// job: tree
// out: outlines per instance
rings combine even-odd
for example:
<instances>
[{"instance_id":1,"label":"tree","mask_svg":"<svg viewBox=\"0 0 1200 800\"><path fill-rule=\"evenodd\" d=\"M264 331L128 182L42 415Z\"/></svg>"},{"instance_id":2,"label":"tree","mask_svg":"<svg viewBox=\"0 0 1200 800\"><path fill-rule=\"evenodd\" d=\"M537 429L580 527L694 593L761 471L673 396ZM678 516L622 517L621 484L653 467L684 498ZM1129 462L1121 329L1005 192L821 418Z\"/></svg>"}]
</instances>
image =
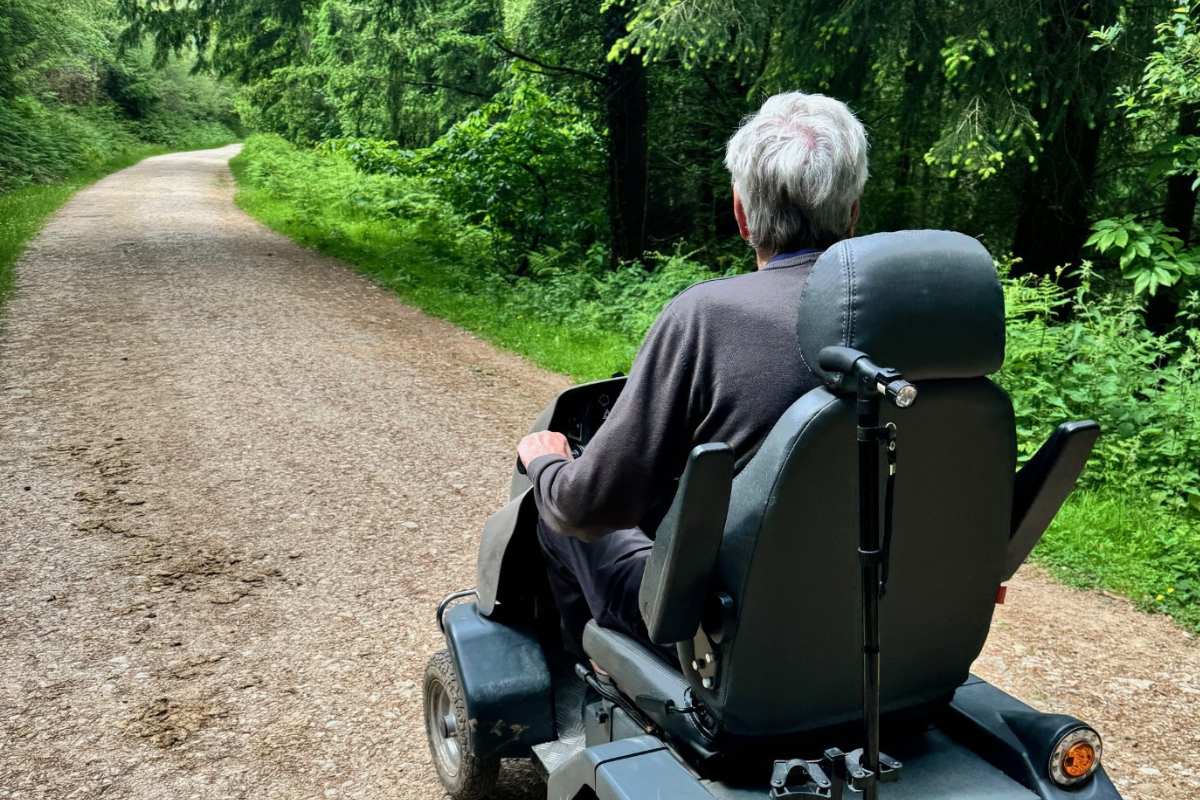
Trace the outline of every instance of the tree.
<instances>
[{"instance_id":1,"label":"tree","mask_svg":"<svg viewBox=\"0 0 1200 800\"><path fill-rule=\"evenodd\" d=\"M559 81L582 82L589 89L581 96L598 111L606 130L607 202L610 231L610 250L613 263L639 258L645 248L648 181L648 100L646 68L639 54L613 49L625 34L629 14L622 0L609 0L599 6L591 0L566 3L532 0L511 27L523 41L513 44L500 39L496 45L509 57L523 63L536 73ZM573 30L577 35L563 38L563 33Z\"/></svg>"}]
</instances>

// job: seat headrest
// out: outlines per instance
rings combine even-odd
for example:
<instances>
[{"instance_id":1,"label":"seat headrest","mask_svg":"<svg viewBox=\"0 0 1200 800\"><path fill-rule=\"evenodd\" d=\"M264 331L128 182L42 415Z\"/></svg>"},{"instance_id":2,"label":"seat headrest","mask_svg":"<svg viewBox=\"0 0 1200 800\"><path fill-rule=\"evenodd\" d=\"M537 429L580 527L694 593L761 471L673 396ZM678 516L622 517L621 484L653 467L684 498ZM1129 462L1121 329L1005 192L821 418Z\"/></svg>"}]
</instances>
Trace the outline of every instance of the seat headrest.
<instances>
[{"instance_id":1,"label":"seat headrest","mask_svg":"<svg viewBox=\"0 0 1200 800\"><path fill-rule=\"evenodd\" d=\"M922 230L874 234L840 241L822 254L813 267L800 301L798 335L803 360L820 377L830 382L834 378L819 369L818 354L823 347L839 345L861 350L879 365L898 369L910 380L976 377L997 371L1003 365L1005 344L1004 296L990 254L977 240L952 231Z\"/></svg>"}]
</instances>

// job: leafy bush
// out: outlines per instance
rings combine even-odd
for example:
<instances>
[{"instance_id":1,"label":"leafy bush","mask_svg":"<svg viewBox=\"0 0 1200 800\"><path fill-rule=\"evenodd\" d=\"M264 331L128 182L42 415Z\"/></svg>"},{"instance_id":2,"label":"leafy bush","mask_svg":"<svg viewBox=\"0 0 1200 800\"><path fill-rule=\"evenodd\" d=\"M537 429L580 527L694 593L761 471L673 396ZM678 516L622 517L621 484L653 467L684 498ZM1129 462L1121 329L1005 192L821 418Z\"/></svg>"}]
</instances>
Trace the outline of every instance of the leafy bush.
<instances>
[{"instance_id":1,"label":"leafy bush","mask_svg":"<svg viewBox=\"0 0 1200 800\"><path fill-rule=\"evenodd\" d=\"M328 151L299 149L278 135L256 135L247 142L242 169L244 180L289 207L294 215L312 227L324 229L332 234L348 223L384 222L413 238L436 245L448 259L460 257L465 265L478 263L479 253L490 253L489 240L485 233L469 225L420 176L377 174L363 175L348 158L326 156ZM490 262L479 265L485 270L490 269Z\"/></svg>"},{"instance_id":2,"label":"leafy bush","mask_svg":"<svg viewBox=\"0 0 1200 800\"><path fill-rule=\"evenodd\" d=\"M385 140L365 138L336 138L323 141L316 147L318 153L343 157L350 161L359 171L366 174L400 175L413 173L413 152L401 150L397 143Z\"/></svg>"},{"instance_id":3,"label":"leafy bush","mask_svg":"<svg viewBox=\"0 0 1200 800\"><path fill-rule=\"evenodd\" d=\"M285 67L274 71L265 79L242 88L235 101L237 111L248 128L258 131L279 134L293 141L311 144L327 138L340 136L342 132L334 114L330 98L326 97L322 87L326 71L313 67Z\"/></svg>"},{"instance_id":4,"label":"leafy bush","mask_svg":"<svg viewBox=\"0 0 1200 800\"><path fill-rule=\"evenodd\" d=\"M551 264L564 258L576 263L598 239L605 223L594 191L601 175L599 134L575 107L557 100L530 85L521 85L506 95L489 102L457 124L431 146L420 150L403 150L395 143L376 139L338 138L322 141L317 153L341 158L371 177L423 179L425 190L443 199L462 219L488 234L493 260L513 275L528 275L542 263L545 275L555 271ZM390 205L401 215L407 210L402 202Z\"/></svg>"},{"instance_id":5,"label":"leafy bush","mask_svg":"<svg viewBox=\"0 0 1200 800\"><path fill-rule=\"evenodd\" d=\"M607 250L596 244L581 258L566 251L549 251L531 256L530 275L507 283L509 292L520 300L530 313L549 322L615 332L626 338L632 346L638 344L665 304L681 291L696 283L719 276L716 272L679 251L673 254L649 253L644 258L645 263L633 262L614 270L608 268Z\"/></svg>"},{"instance_id":6,"label":"leafy bush","mask_svg":"<svg viewBox=\"0 0 1200 800\"><path fill-rule=\"evenodd\" d=\"M1094 233L1086 242L1086 246L1092 247L1099 253L1117 255L1122 276L1131 283L1135 294L1147 293L1153 297L1161 287L1173 287L1183 278L1192 277L1200 273L1200 247L1184 249L1182 240L1175 236L1159 221L1139 222L1134 214L1118 218L1102 219L1093 226Z\"/></svg>"},{"instance_id":7,"label":"leafy bush","mask_svg":"<svg viewBox=\"0 0 1200 800\"><path fill-rule=\"evenodd\" d=\"M602 204L597 202L597 185L603 186L597 154L604 152L598 134L577 107L553 98L530 85L519 85L510 94L491 101L454 126L431 146L413 154L413 168L467 220L492 234L497 260L516 273L524 273L530 265L526 255L546 247L586 247L596 240L603 227Z\"/></svg>"},{"instance_id":8,"label":"leafy bush","mask_svg":"<svg viewBox=\"0 0 1200 800\"><path fill-rule=\"evenodd\" d=\"M238 123L226 85L210 77L190 74L194 59L173 57L156 64L151 51L134 46L122 52L118 47L119 25L112 0L62 0L22 0L0 3L0 193L22 186L59 180L78 173L92 173L102 165L120 162L125 154L144 153L147 144L186 148L223 144L235 140Z\"/></svg>"},{"instance_id":9,"label":"leafy bush","mask_svg":"<svg viewBox=\"0 0 1200 800\"><path fill-rule=\"evenodd\" d=\"M111 105L72 107L43 102L31 97L19 97L0 104L0 193L22 186L52 181L76 172L91 170L127 152L135 151L147 143L167 145L181 149L216 146L236 140L236 135L226 124L215 120L202 120L165 111L156 111L138 124L127 120Z\"/></svg>"},{"instance_id":10,"label":"leafy bush","mask_svg":"<svg viewBox=\"0 0 1200 800\"><path fill-rule=\"evenodd\" d=\"M1008 352L1000 380L1013 398L1023 455L1030 455L1051 424L1068 419L1095 418L1105 430L1084 478L1092 486L1102 485L1150 500L1172 510L1200 512L1200 331L1194 326L1200 306L1194 293L1183 311L1189 327L1168 335L1155 335L1144 328L1140 304L1128 294L1098 294L1093 288L1092 276L1085 263L1078 288L1070 294L1053 281L1026 278L1005 280L1008 315ZM1065 306L1071 311L1067 321L1057 322L1054 315Z\"/></svg>"},{"instance_id":11,"label":"leafy bush","mask_svg":"<svg viewBox=\"0 0 1200 800\"><path fill-rule=\"evenodd\" d=\"M19 97L0 105L0 191L6 191L16 186L49 180L72 170L85 168L101 160L105 152L126 149L136 144L136 139L111 115L96 113L86 115L71 113L56 106L48 106L31 97Z\"/></svg>"}]
</instances>

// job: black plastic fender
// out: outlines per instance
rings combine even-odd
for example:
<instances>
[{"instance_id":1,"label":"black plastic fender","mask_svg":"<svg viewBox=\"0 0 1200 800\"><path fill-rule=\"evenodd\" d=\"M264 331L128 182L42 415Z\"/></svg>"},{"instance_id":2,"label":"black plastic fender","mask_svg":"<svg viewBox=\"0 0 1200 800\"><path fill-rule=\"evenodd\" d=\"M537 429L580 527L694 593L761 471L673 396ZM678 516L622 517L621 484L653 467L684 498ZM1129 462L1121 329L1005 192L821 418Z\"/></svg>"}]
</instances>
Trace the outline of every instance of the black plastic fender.
<instances>
[{"instance_id":1,"label":"black plastic fender","mask_svg":"<svg viewBox=\"0 0 1200 800\"><path fill-rule=\"evenodd\" d=\"M556 734L553 710L551 675L541 645L532 630L497 622L481 615L472 601L451 607L444 616L444 632L463 690L476 754L480 756L529 757L533 745L553 740Z\"/></svg>"},{"instance_id":2,"label":"black plastic fender","mask_svg":"<svg viewBox=\"0 0 1200 800\"><path fill-rule=\"evenodd\" d=\"M1082 784L1066 788L1056 785L1049 777L1048 754L1059 733L1084 724L1069 717L1041 713L972 675L957 691L951 704L949 722L952 728L973 750L1009 776L1045 800L1121 800L1120 795L1101 765L1091 778Z\"/></svg>"}]
</instances>

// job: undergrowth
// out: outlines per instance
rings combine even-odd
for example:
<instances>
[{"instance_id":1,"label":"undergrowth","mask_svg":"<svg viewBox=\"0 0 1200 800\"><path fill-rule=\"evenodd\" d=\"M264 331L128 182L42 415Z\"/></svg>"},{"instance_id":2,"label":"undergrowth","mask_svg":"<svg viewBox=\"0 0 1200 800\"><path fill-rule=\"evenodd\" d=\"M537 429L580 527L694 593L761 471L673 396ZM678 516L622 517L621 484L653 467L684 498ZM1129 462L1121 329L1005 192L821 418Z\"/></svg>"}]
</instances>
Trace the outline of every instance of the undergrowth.
<instances>
[{"instance_id":1,"label":"undergrowth","mask_svg":"<svg viewBox=\"0 0 1200 800\"><path fill-rule=\"evenodd\" d=\"M685 253L651 254L643 262L610 269L601 244L571 245L572 230L552 231L539 248L514 260L511 237L497 247L483 198L428 179L421 165L433 156L341 143L315 151L297 148L276 136L254 136L233 165L240 187L237 202L251 214L300 242L353 264L410 302L554 370L589 380L627 369L643 334L665 302L689 284L738 269L736 258L705 253L704 260L725 265L719 274ZM1194 324L1200 301L1189 300L1191 329L1157 337L1143 328L1137 303L1127 295L1094 288L1086 264L1074 290L1068 293L1054 281L1004 278L1009 327L1007 364L998 379L1013 397L1022 458L1031 455L1060 421L1095 418L1105 431L1081 484L1035 553L1035 558L1068 583L1122 592L1144 608L1168 612L1183 624L1200 630L1200 336ZM1059 320L1064 306L1070 309L1067 323Z\"/></svg>"}]
</instances>

